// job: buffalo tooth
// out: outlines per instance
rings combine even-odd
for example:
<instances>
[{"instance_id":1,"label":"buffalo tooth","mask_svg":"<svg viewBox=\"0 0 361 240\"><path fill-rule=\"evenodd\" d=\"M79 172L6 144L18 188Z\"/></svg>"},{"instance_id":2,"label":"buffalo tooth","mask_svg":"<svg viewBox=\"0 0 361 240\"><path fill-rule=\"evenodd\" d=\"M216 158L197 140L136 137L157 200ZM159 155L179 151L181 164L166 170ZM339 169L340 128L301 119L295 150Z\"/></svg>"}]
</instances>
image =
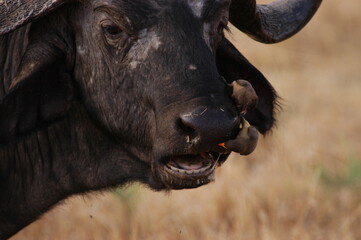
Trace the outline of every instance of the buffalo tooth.
<instances>
[{"instance_id":1,"label":"buffalo tooth","mask_svg":"<svg viewBox=\"0 0 361 240\"><path fill-rule=\"evenodd\" d=\"M180 169L177 168L170 165L171 170L179 172Z\"/></svg>"},{"instance_id":2,"label":"buffalo tooth","mask_svg":"<svg viewBox=\"0 0 361 240\"><path fill-rule=\"evenodd\" d=\"M166 165L168 168L169 169L175 172L179 172L178 173L190 175L195 174L199 174L203 173L207 171L215 168L215 164L213 164L210 162L205 166L199 169L188 170L180 168L175 167L169 164Z\"/></svg>"}]
</instances>

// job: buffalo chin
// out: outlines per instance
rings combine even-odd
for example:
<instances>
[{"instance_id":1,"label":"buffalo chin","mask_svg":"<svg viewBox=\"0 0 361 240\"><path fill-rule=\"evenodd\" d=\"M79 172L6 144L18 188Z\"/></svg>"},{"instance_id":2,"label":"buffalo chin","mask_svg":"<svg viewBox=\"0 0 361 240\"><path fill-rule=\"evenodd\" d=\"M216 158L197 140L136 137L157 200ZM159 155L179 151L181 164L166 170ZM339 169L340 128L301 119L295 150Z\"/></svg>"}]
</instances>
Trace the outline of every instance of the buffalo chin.
<instances>
[{"instance_id":1,"label":"buffalo chin","mask_svg":"<svg viewBox=\"0 0 361 240\"><path fill-rule=\"evenodd\" d=\"M215 168L225 161L228 156L214 152L200 152L202 153L195 154L175 155L164 158L160 161L154 163L152 167L153 169L153 174L159 184L163 186L162 188L169 189L185 189L196 188L209 183L215 180Z\"/></svg>"}]
</instances>

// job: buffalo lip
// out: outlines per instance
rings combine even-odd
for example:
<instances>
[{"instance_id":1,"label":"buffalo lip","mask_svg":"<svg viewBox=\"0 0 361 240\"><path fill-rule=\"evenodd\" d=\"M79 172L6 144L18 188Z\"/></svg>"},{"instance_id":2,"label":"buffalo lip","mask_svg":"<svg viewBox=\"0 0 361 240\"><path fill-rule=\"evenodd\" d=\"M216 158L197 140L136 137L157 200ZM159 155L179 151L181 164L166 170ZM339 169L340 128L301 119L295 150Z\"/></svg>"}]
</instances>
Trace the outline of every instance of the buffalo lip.
<instances>
[{"instance_id":1,"label":"buffalo lip","mask_svg":"<svg viewBox=\"0 0 361 240\"><path fill-rule=\"evenodd\" d=\"M204 161L206 162L202 167L195 169L185 169L181 167L176 164L172 164L172 162L177 162L177 160L175 156L174 159L176 160L171 160L167 163L164 166L164 170L175 177L182 178L182 179L189 178L195 179L202 178L206 177L212 174L217 165L217 161L220 156L220 154L218 154L217 158L216 158L214 153L207 152L206 154L207 158L202 160L200 156L200 161Z\"/></svg>"},{"instance_id":2,"label":"buffalo lip","mask_svg":"<svg viewBox=\"0 0 361 240\"><path fill-rule=\"evenodd\" d=\"M215 180L215 168L221 165L225 161L229 154L225 154L212 150L209 152L187 153L169 155L158 160L153 167L154 177L160 185L156 189L163 189L163 188L176 190L181 189L187 189L196 188L209 183Z\"/></svg>"}]
</instances>

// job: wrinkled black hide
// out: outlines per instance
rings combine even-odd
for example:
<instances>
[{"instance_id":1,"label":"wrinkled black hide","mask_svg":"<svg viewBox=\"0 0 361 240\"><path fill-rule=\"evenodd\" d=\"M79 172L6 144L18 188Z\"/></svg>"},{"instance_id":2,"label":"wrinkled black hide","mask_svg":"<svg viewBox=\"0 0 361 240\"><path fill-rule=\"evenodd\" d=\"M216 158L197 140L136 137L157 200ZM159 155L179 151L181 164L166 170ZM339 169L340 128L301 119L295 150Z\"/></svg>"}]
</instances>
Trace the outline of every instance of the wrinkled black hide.
<instances>
[{"instance_id":1,"label":"wrinkled black hide","mask_svg":"<svg viewBox=\"0 0 361 240\"><path fill-rule=\"evenodd\" d=\"M223 75L229 82L240 78L248 80L252 84L260 99L260 105L245 117L262 132L269 130L274 122L273 109L275 94L272 88L262 75L224 38L221 22L227 17L229 1L206 2L202 16L195 16L191 6L182 1L110 1L107 5L100 1L67 4L32 23L0 37L0 184L0 239L5 239L33 221L60 201L71 195L118 186L133 181L138 181L156 190L190 188L198 187L211 181L207 176L198 176L198 180L177 178L164 172L164 164L181 156L199 157L200 153L214 152L214 146L235 136L239 128L239 113L229 93L228 87L222 80ZM229 155L223 155L219 161L223 162ZM193 116L192 121L185 121L187 116Z\"/></svg>"}]
</instances>

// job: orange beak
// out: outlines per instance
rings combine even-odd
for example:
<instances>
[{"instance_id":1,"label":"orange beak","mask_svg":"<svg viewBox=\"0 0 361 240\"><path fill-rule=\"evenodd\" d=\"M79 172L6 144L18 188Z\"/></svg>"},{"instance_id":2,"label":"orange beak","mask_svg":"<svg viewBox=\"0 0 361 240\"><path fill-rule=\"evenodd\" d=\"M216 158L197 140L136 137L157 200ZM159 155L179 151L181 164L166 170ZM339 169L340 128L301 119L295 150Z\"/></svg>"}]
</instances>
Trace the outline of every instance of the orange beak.
<instances>
[{"instance_id":1,"label":"orange beak","mask_svg":"<svg viewBox=\"0 0 361 240\"><path fill-rule=\"evenodd\" d=\"M223 143L220 143L217 145L223 148L226 149L228 148L226 147L224 141Z\"/></svg>"}]
</instances>

